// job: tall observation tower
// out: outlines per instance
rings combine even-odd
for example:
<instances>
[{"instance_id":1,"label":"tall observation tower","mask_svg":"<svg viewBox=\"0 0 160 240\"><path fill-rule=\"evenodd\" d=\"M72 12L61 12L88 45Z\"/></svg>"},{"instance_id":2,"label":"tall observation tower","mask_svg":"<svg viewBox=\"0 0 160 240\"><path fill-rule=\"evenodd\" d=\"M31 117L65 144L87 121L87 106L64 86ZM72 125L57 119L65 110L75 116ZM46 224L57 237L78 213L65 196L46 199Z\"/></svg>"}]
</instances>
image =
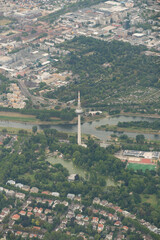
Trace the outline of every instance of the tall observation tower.
<instances>
[{"instance_id":1,"label":"tall observation tower","mask_svg":"<svg viewBox=\"0 0 160 240\"><path fill-rule=\"evenodd\" d=\"M78 130L77 143L78 145L82 145L81 142L81 115L83 112L82 107L81 109L80 95L80 91L78 91L78 105L76 111L76 112L78 116Z\"/></svg>"}]
</instances>

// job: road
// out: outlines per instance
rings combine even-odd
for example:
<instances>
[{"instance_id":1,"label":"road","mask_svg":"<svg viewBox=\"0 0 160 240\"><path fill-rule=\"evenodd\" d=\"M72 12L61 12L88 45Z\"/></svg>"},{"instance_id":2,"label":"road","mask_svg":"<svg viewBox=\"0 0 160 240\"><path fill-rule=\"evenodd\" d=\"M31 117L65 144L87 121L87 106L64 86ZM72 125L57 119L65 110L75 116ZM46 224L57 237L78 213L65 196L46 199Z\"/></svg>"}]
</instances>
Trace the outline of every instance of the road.
<instances>
[{"instance_id":1,"label":"road","mask_svg":"<svg viewBox=\"0 0 160 240\"><path fill-rule=\"evenodd\" d=\"M30 98L33 104L35 105L39 104L37 105L43 104L47 104L46 100L45 100L41 97L39 97L31 95L26 86L23 80L18 79L18 81L17 79L19 87L22 92L22 95L23 93L25 97Z\"/></svg>"}]
</instances>

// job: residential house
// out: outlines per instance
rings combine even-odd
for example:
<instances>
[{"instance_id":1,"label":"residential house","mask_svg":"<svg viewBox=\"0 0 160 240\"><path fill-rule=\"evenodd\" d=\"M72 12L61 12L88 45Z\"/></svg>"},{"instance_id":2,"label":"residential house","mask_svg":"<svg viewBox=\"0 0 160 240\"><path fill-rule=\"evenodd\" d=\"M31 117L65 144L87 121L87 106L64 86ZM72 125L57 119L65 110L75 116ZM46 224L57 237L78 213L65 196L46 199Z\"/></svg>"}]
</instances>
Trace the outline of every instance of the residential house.
<instances>
[{"instance_id":1,"label":"residential house","mask_svg":"<svg viewBox=\"0 0 160 240\"><path fill-rule=\"evenodd\" d=\"M55 197L59 197L61 195L57 192L51 192L51 195Z\"/></svg>"},{"instance_id":2,"label":"residential house","mask_svg":"<svg viewBox=\"0 0 160 240\"><path fill-rule=\"evenodd\" d=\"M8 224L8 228L11 229L12 229L12 228L15 223L15 221L14 220L10 220Z\"/></svg>"},{"instance_id":3,"label":"residential house","mask_svg":"<svg viewBox=\"0 0 160 240\"><path fill-rule=\"evenodd\" d=\"M68 202L67 201L63 201L62 204L67 207L68 206Z\"/></svg>"},{"instance_id":4,"label":"residential house","mask_svg":"<svg viewBox=\"0 0 160 240\"><path fill-rule=\"evenodd\" d=\"M51 192L47 191L43 191L44 192L40 192L42 193L40 194L51 195Z\"/></svg>"},{"instance_id":5,"label":"residential house","mask_svg":"<svg viewBox=\"0 0 160 240\"><path fill-rule=\"evenodd\" d=\"M17 183L13 180L9 180L6 182L6 186L7 184L14 185Z\"/></svg>"},{"instance_id":6,"label":"residential house","mask_svg":"<svg viewBox=\"0 0 160 240\"><path fill-rule=\"evenodd\" d=\"M104 216L105 218L107 215L106 211L103 210L99 212L99 214Z\"/></svg>"},{"instance_id":7,"label":"residential house","mask_svg":"<svg viewBox=\"0 0 160 240\"><path fill-rule=\"evenodd\" d=\"M99 210L95 209L94 208L92 212L95 214L99 213Z\"/></svg>"},{"instance_id":8,"label":"residential house","mask_svg":"<svg viewBox=\"0 0 160 240\"><path fill-rule=\"evenodd\" d=\"M22 234L22 232L21 231L17 231L15 234L15 236L21 236Z\"/></svg>"},{"instance_id":9,"label":"residential house","mask_svg":"<svg viewBox=\"0 0 160 240\"><path fill-rule=\"evenodd\" d=\"M40 190L36 187L32 187L30 190L31 193L38 193L39 191Z\"/></svg>"},{"instance_id":10,"label":"residential house","mask_svg":"<svg viewBox=\"0 0 160 240\"><path fill-rule=\"evenodd\" d=\"M128 229L128 227L126 226L121 227L123 228L123 230L127 231Z\"/></svg>"},{"instance_id":11,"label":"residential house","mask_svg":"<svg viewBox=\"0 0 160 240\"><path fill-rule=\"evenodd\" d=\"M28 233L27 232L23 232L22 234L22 238L27 238L28 237Z\"/></svg>"},{"instance_id":12,"label":"residential house","mask_svg":"<svg viewBox=\"0 0 160 240\"><path fill-rule=\"evenodd\" d=\"M93 217L92 219L92 223L98 224L99 220L99 218L97 217Z\"/></svg>"},{"instance_id":13,"label":"residential house","mask_svg":"<svg viewBox=\"0 0 160 240\"><path fill-rule=\"evenodd\" d=\"M106 222L106 220L102 219L100 219L99 223L104 225Z\"/></svg>"},{"instance_id":14,"label":"residential house","mask_svg":"<svg viewBox=\"0 0 160 240\"><path fill-rule=\"evenodd\" d=\"M44 212L47 216L47 214L52 212L52 210L50 209L45 209L45 212Z\"/></svg>"},{"instance_id":15,"label":"residential house","mask_svg":"<svg viewBox=\"0 0 160 240\"><path fill-rule=\"evenodd\" d=\"M6 216L10 213L10 209L8 208L3 208L2 210L3 214L4 212Z\"/></svg>"},{"instance_id":16,"label":"residential house","mask_svg":"<svg viewBox=\"0 0 160 240\"><path fill-rule=\"evenodd\" d=\"M21 188L24 192L25 191L29 192L30 191L30 187L26 185L22 185L24 186Z\"/></svg>"},{"instance_id":17,"label":"residential house","mask_svg":"<svg viewBox=\"0 0 160 240\"><path fill-rule=\"evenodd\" d=\"M100 204L100 199L96 197L96 198L93 199L93 204Z\"/></svg>"},{"instance_id":18,"label":"residential house","mask_svg":"<svg viewBox=\"0 0 160 240\"><path fill-rule=\"evenodd\" d=\"M20 219L20 215L16 214L14 214L11 218L11 219L16 221Z\"/></svg>"},{"instance_id":19,"label":"residential house","mask_svg":"<svg viewBox=\"0 0 160 240\"><path fill-rule=\"evenodd\" d=\"M9 197L15 197L15 192L13 190L9 190L7 191L6 192L6 196Z\"/></svg>"},{"instance_id":20,"label":"residential house","mask_svg":"<svg viewBox=\"0 0 160 240\"><path fill-rule=\"evenodd\" d=\"M113 220L114 217L113 214L109 213L108 216L109 220Z\"/></svg>"},{"instance_id":21,"label":"residential house","mask_svg":"<svg viewBox=\"0 0 160 240\"><path fill-rule=\"evenodd\" d=\"M18 198L22 200L26 199L25 198L25 194L23 193L16 193L15 197L16 195L16 198Z\"/></svg>"},{"instance_id":22,"label":"residential house","mask_svg":"<svg viewBox=\"0 0 160 240\"><path fill-rule=\"evenodd\" d=\"M40 217L40 218L42 221L46 221L47 219L46 215L45 214L41 214Z\"/></svg>"},{"instance_id":23,"label":"residential house","mask_svg":"<svg viewBox=\"0 0 160 240\"><path fill-rule=\"evenodd\" d=\"M20 215L25 216L26 215L26 211L21 210L19 213Z\"/></svg>"},{"instance_id":24,"label":"residential house","mask_svg":"<svg viewBox=\"0 0 160 240\"><path fill-rule=\"evenodd\" d=\"M89 221L89 217L87 216L85 216L83 220L85 221L83 222L88 222Z\"/></svg>"},{"instance_id":25,"label":"residential house","mask_svg":"<svg viewBox=\"0 0 160 240\"><path fill-rule=\"evenodd\" d=\"M33 213L31 212L27 212L27 216L29 217L33 215Z\"/></svg>"},{"instance_id":26,"label":"residential house","mask_svg":"<svg viewBox=\"0 0 160 240\"><path fill-rule=\"evenodd\" d=\"M27 209L30 213L33 209L33 207L28 206Z\"/></svg>"},{"instance_id":27,"label":"residential house","mask_svg":"<svg viewBox=\"0 0 160 240\"><path fill-rule=\"evenodd\" d=\"M75 198L75 194L68 193L67 196L67 198L73 200Z\"/></svg>"},{"instance_id":28,"label":"residential house","mask_svg":"<svg viewBox=\"0 0 160 240\"><path fill-rule=\"evenodd\" d=\"M68 176L68 181L71 182L72 182L79 179L79 175L77 174L70 174L72 175Z\"/></svg>"},{"instance_id":29,"label":"residential house","mask_svg":"<svg viewBox=\"0 0 160 240\"><path fill-rule=\"evenodd\" d=\"M113 224L116 226L120 226L121 224L121 222L119 221L117 221Z\"/></svg>"},{"instance_id":30,"label":"residential house","mask_svg":"<svg viewBox=\"0 0 160 240\"><path fill-rule=\"evenodd\" d=\"M105 207L106 206L108 205L108 201L106 200L102 200L100 203L100 205Z\"/></svg>"},{"instance_id":31,"label":"residential house","mask_svg":"<svg viewBox=\"0 0 160 240\"><path fill-rule=\"evenodd\" d=\"M104 225L99 223L98 226L98 230L97 228L98 233L102 232L104 228Z\"/></svg>"},{"instance_id":32,"label":"residential house","mask_svg":"<svg viewBox=\"0 0 160 240\"><path fill-rule=\"evenodd\" d=\"M76 218L78 221L84 218L85 217L81 214L78 214L76 217Z\"/></svg>"},{"instance_id":33,"label":"residential house","mask_svg":"<svg viewBox=\"0 0 160 240\"><path fill-rule=\"evenodd\" d=\"M48 216L48 223L52 224L53 222L53 217L52 216Z\"/></svg>"},{"instance_id":34,"label":"residential house","mask_svg":"<svg viewBox=\"0 0 160 240\"><path fill-rule=\"evenodd\" d=\"M18 183L17 184L16 182L15 187L17 187L21 189L22 189L23 185L24 184Z\"/></svg>"}]
</instances>

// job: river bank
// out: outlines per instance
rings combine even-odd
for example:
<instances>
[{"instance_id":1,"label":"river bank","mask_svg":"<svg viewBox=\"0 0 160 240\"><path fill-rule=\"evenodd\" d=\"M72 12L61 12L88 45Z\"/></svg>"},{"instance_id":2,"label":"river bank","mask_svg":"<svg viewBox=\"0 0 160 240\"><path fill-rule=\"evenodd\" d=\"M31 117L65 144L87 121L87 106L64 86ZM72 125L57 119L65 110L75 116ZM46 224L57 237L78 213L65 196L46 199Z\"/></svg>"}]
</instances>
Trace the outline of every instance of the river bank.
<instances>
[{"instance_id":1,"label":"river bank","mask_svg":"<svg viewBox=\"0 0 160 240\"><path fill-rule=\"evenodd\" d=\"M126 112L128 113L124 112L121 112L120 116L121 115L125 116L138 117L151 118L155 118L156 119L160 118L160 115L158 114L150 114L140 113L136 113Z\"/></svg>"},{"instance_id":2,"label":"river bank","mask_svg":"<svg viewBox=\"0 0 160 240\"><path fill-rule=\"evenodd\" d=\"M117 125L119 121L120 122L139 121L145 121L152 122L155 120L152 118L137 117L121 116L115 116L117 117L111 116L113 117L106 116L106 117L98 119L94 121L90 122L84 122L81 127L82 132L82 136L83 134L93 136L95 137L101 141L106 142L110 141L110 137L114 132L115 131L111 131L97 130L97 128L103 125L105 126L106 124L111 125ZM71 123L66 122L62 124L63 123L48 122L46 123L42 122L38 122L38 124L30 122L18 122L9 120L5 121L6 120L0 120L0 128L7 128L5 129L11 128L27 130L30 129L32 130L33 126L37 126L38 131L40 131L46 129L46 128L51 129L55 129L60 132L72 133L76 134L77 132L77 122L73 124ZM145 138L151 140L160 140L160 135L154 134L146 134L144 133ZM136 138L136 136L140 133L136 132L124 132L128 137L132 138ZM116 132L117 136L121 136L122 132L120 133Z\"/></svg>"},{"instance_id":3,"label":"river bank","mask_svg":"<svg viewBox=\"0 0 160 240\"><path fill-rule=\"evenodd\" d=\"M0 112L0 121L10 121L20 123L28 123L37 125L41 125L56 124L64 124L69 123L67 122L55 117L51 117L51 121L42 121L36 118L36 116L32 115L24 114L13 112L2 112L4 111ZM71 125L73 122L74 121L71 121Z\"/></svg>"},{"instance_id":4,"label":"river bank","mask_svg":"<svg viewBox=\"0 0 160 240\"><path fill-rule=\"evenodd\" d=\"M64 121L60 119L52 116L50 121L42 121L38 119L37 119L35 115L24 114L15 112L10 112L0 111L0 120L9 121L20 123L29 123L37 125L48 125L55 124L53 125L63 124L61 125L68 124L77 124L77 118L75 118L71 121ZM126 113L122 112L121 114L114 115L110 115L106 112L103 112L103 114L91 116L85 116L83 120L82 118L82 124L86 122L89 123L91 123L95 121L98 121L105 118L113 118L123 116L130 117L134 117L151 118L156 119L160 118L160 115L156 114L148 114L134 113L136 114L130 113Z\"/></svg>"},{"instance_id":5,"label":"river bank","mask_svg":"<svg viewBox=\"0 0 160 240\"><path fill-rule=\"evenodd\" d=\"M108 123L106 126L100 126L96 128L97 130L106 131L112 131L116 133L117 132L121 133L125 132L132 133L147 134L154 134L158 135L156 134L160 135L160 131L159 130L155 130L147 128L135 128L137 127L133 128L130 127L126 128L124 126L124 128L116 126L117 125L110 125L109 127Z\"/></svg>"},{"instance_id":6,"label":"river bank","mask_svg":"<svg viewBox=\"0 0 160 240\"><path fill-rule=\"evenodd\" d=\"M55 117L51 117L50 120L51 121L42 121L38 119L37 119L35 115L28 114L24 114L16 112L10 112L0 111L0 120L16 122L23 123L28 123L41 125L56 124L77 124L77 117L76 117L71 121L66 121L62 120L59 118ZM82 124L85 122L90 122L94 121L99 120L105 117L110 117L107 113L103 113L105 114L90 116L85 116L85 118L81 120Z\"/></svg>"}]
</instances>

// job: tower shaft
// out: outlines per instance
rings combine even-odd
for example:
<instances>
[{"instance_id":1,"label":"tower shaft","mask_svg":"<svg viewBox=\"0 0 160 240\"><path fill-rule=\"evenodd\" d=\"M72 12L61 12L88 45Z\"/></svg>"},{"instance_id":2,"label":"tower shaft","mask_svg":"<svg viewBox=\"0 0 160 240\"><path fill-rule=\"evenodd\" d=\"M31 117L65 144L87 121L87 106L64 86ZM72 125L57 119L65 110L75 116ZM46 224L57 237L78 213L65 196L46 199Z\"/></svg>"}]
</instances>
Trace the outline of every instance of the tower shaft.
<instances>
[{"instance_id":1,"label":"tower shaft","mask_svg":"<svg viewBox=\"0 0 160 240\"><path fill-rule=\"evenodd\" d=\"M82 115L78 114L78 132L77 141L78 145L81 145L81 116Z\"/></svg>"},{"instance_id":2,"label":"tower shaft","mask_svg":"<svg viewBox=\"0 0 160 240\"><path fill-rule=\"evenodd\" d=\"M78 91L78 109L82 109L81 108L80 95L80 91Z\"/></svg>"},{"instance_id":3,"label":"tower shaft","mask_svg":"<svg viewBox=\"0 0 160 240\"><path fill-rule=\"evenodd\" d=\"M76 111L76 112L78 116L78 128L77 143L79 145L81 145L81 115L83 112L82 107L81 109L80 95L80 91L78 91L78 105Z\"/></svg>"}]
</instances>

